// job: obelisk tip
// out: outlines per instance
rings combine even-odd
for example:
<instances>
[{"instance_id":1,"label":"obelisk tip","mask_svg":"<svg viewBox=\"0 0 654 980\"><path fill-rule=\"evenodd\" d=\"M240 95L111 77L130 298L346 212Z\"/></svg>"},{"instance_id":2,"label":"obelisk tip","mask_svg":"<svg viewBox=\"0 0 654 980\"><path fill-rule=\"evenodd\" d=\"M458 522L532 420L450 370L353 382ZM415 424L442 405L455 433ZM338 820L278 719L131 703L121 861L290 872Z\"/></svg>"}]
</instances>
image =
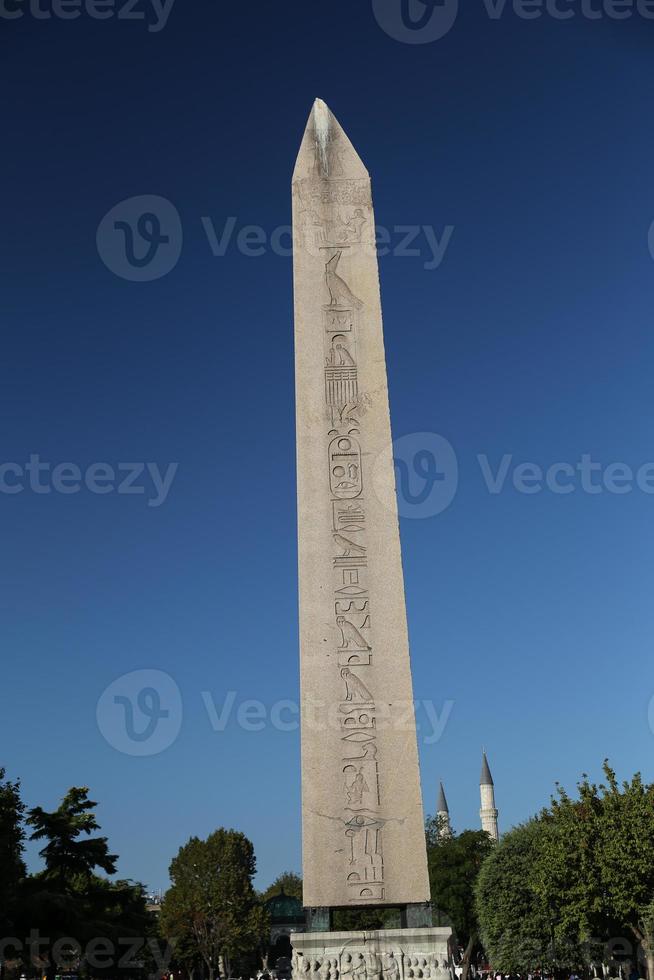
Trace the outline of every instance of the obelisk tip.
<instances>
[{"instance_id":1,"label":"obelisk tip","mask_svg":"<svg viewBox=\"0 0 654 980\"><path fill-rule=\"evenodd\" d=\"M311 176L326 179L334 177L368 178L367 172L351 143L327 103L322 98L316 98L312 106L294 173L294 179Z\"/></svg>"}]
</instances>

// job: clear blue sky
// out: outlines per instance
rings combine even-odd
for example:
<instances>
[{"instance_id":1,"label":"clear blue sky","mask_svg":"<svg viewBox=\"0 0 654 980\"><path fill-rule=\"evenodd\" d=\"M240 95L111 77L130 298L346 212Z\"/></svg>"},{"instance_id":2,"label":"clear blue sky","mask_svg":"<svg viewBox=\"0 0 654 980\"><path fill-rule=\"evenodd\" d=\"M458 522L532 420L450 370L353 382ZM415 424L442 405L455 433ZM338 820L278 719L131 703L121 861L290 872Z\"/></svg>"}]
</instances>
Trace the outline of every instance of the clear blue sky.
<instances>
[{"instance_id":1,"label":"clear blue sky","mask_svg":"<svg viewBox=\"0 0 654 980\"><path fill-rule=\"evenodd\" d=\"M151 33L141 20L2 19L1 187L2 463L25 464L32 453L49 462L180 464L162 506L147 506L155 491L137 494L0 493L2 689L0 761L23 782L26 803L52 807L70 785L88 784L123 875L164 887L170 858L187 838L222 825L240 828L254 841L262 887L285 868L300 868L298 731L213 730L201 694L209 691L219 709L227 693L271 704L298 696L291 260L270 250L252 258L230 243L223 257L212 254L201 218L211 218L219 238L228 218L272 232L290 221L290 177L306 118L316 95L330 103L373 175L378 224L455 227L441 266L424 269L432 254L380 260L391 403L395 436L430 431L449 439L459 462L459 490L447 511L428 519L401 521L416 698L454 704L441 740L420 746L425 804L432 811L438 778L444 780L455 827L477 827L480 747L487 746L503 830L545 805L556 779L571 787L583 770L596 777L607 754L621 774L654 775L648 706L652 693L652 494L518 492L510 480L500 494L489 494L476 456L485 453L494 471L505 453L517 463L624 462L635 468L651 460L654 264L647 247L654 206L652 20L522 19L509 7L494 21L480 2L466 2L449 34L431 44L402 44L379 27L370 0L245 4L177 0L164 29ZM169 749L146 758L126 755L109 746L96 723L96 705L104 689L124 673L153 668L174 677L184 705L181 731ZM132 282L111 273L95 247L98 224L117 203L137 195L161 195L178 209L183 229L182 255L170 273L152 282Z\"/></svg>"}]
</instances>

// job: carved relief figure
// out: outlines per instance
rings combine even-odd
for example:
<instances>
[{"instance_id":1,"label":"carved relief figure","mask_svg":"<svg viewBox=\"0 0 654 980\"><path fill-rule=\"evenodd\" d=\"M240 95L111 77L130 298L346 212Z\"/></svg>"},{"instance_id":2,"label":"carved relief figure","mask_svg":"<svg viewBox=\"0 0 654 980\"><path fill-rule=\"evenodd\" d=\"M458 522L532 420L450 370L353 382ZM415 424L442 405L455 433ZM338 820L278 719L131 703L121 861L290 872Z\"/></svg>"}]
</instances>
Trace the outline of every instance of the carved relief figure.
<instances>
[{"instance_id":1,"label":"carved relief figure","mask_svg":"<svg viewBox=\"0 0 654 980\"><path fill-rule=\"evenodd\" d=\"M347 801L349 805L358 806L362 805L363 794L368 793L370 789L366 781L361 769L359 769L351 783L346 785Z\"/></svg>"},{"instance_id":2,"label":"carved relief figure","mask_svg":"<svg viewBox=\"0 0 654 980\"><path fill-rule=\"evenodd\" d=\"M309 974L311 969L311 961L300 952L298 955L297 964L293 968L293 976L294 978L300 975L306 978Z\"/></svg>"},{"instance_id":3,"label":"carved relief figure","mask_svg":"<svg viewBox=\"0 0 654 980\"><path fill-rule=\"evenodd\" d=\"M312 210L306 210L301 213L303 236L307 247L318 246L322 240L323 234L323 227L320 217Z\"/></svg>"},{"instance_id":4,"label":"carved relief figure","mask_svg":"<svg viewBox=\"0 0 654 980\"><path fill-rule=\"evenodd\" d=\"M366 980L366 963L362 953L357 953L354 959L353 966L353 977L357 980Z\"/></svg>"},{"instance_id":5,"label":"carved relief figure","mask_svg":"<svg viewBox=\"0 0 654 980\"><path fill-rule=\"evenodd\" d=\"M347 953L342 957L341 964L341 976L342 980L351 980L352 974L352 958L351 954Z\"/></svg>"},{"instance_id":6,"label":"carved relief figure","mask_svg":"<svg viewBox=\"0 0 654 980\"><path fill-rule=\"evenodd\" d=\"M353 648L357 649L368 650L372 649L356 628L352 624L342 616L337 616L336 622L341 632L342 637L341 648L346 649Z\"/></svg>"},{"instance_id":7,"label":"carved relief figure","mask_svg":"<svg viewBox=\"0 0 654 980\"><path fill-rule=\"evenodd\" d=\"M331 344L330 353L327 359L328 366L338 366L355 367L355 362L349 351L346 339L344 336L336 334L331 339Z\"/></svg>"},{"instance_id":8,"label":"carved relief figure","mask_svg":"<svg viewBox=\"0 0 654 980\"><path fill-rule=\"evenodd\" d=\"M383 972L384 980L400 980L400 967L393 951L385 952L383 964Z\"/></svg>"},{"instance_id":9,"label":"carved relief figure","mask_svg":"<svg viewBox=\"0 0 654 980\"><path fill-rule=\"evenodd\" d=\"M367 218L362 208L356 208L353 213L346 217L339 213L335 220L321 219L314 210L308 209L301 212L301 219L307 245L321 247L347 245L351 243L361 243L364 225L366 224Z\"/></svg>"},{"instance_id":10,"label":"carved relief figure","mask_svg":"<svg viewBox=\"0 0 654 980\"><path fill-rule=\"evenodd\" d=\"M349 668L342 668L341 675L345 682L346 690L346 701L360 701L366 703L373 703L373 697L361 680L353 674Z\"/></svg>"},{"instance_id":11,"label":"carved relief figure","mask_svg":"<svg viewBox=\"0 0 654 980\"><path fill-rule=\"evenodd\" d=\"M353 216L349 218L343 227L344 236L344 241L361 242L363 228L367 219L362 209L357 208Z\"/></svg>"},{"instance_id":12,"label":"carved relief figure","mask_svg":"<svg viewBox=\"0 0 654 980\"><path fill-rule=\"evenodd\" d=\"M342 250L338 250L326 263L325 272L327 286L330 296L330 307L339 307L360 309L363 305L361 301L354 295L347 284L336 271L342 255Z\"/></svg>"},{"instance_id":13,"label":"carved relief figure","mask_svg":"<svg viewBox=\"0 0 654 980\"><path fill-rule=\"evenodd\" d=\"M370 950L366 956L367 980L381 980L381 974L382 966L380 957L374 950Z\"/></svg>"}]
</instances>

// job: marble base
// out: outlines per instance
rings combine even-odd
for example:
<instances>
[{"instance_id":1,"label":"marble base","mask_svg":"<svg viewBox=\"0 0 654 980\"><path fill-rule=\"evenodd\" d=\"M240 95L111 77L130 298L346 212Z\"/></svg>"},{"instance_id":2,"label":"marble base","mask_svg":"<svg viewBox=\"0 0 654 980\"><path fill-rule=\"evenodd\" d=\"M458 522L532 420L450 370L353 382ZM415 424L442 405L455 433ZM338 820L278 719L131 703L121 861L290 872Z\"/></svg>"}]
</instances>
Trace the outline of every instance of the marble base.
<instances>
[{"instance_id":1,"label":"marble base","mask_svg":"<svg viewBox=\"0 0 654 980\"><path fill-rule=\"evenodd\" d=\"M293 949L293 980L451 980L449 942L453 931L448 927L430 927L380 930L372 931L291 933L291 942Z\"/></svg>"}]
</instances>

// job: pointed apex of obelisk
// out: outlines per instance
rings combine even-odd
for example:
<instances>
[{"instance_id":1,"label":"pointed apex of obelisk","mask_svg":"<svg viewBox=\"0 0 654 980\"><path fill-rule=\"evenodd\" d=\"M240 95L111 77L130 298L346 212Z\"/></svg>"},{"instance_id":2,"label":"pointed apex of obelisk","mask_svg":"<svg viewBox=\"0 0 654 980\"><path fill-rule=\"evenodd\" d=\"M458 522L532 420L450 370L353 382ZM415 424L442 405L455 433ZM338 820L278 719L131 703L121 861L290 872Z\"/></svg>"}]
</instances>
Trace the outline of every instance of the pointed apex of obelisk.
<instances>
[{"instance_id":1,"label":"pointed apex of obelisk","mask_svg":"<svg viewBox=\"0 0 654 980\"><path fill-rule=\"evenodd\" d=\"M307 123L294 170L293 180L311 178L325 179L336 178L355 179L368 178L368 173L352 144L327 104L318 97L314 102Z\"/></svg>"}]
</instances>

